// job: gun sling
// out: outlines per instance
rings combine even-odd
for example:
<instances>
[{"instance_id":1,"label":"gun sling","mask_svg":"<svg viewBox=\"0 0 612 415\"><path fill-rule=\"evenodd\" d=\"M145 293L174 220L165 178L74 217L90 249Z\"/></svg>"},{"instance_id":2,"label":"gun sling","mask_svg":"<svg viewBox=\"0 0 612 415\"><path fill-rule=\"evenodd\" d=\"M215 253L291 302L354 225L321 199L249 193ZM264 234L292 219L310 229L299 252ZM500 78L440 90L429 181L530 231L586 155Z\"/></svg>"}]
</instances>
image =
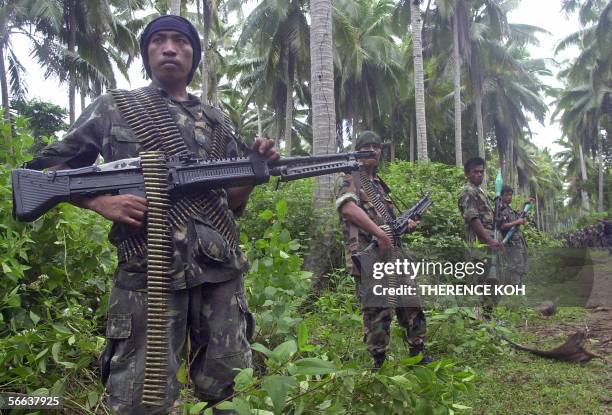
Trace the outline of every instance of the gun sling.
<instances>
[{"instance_id":1,"label":"gun sling","mask_svg":"<svg viewBox=\"0 0 612 415\"><path fill-rule=\"evenodd\" d=\"M145 370L142 404L160 406L166 398L168 351L168 322L167 295L170 285L169 271L172 259L174 246L172 229L184 225L190 217L204 217L210 220L213 226L228 242L232 249L236 248L238 237L233 220L221 204L220 198L215 191L184 197L172 204L167 193L167 176L163 156L177 156L190 153L166 104L156 89L149 86L132 91L116 90L110 91L120 112L139 140L145 151L140 154L147 198L149 202L146 238L143 233L134 235L119 244L118 255L120 260L124 260L135 254L147 255L147 328ZM210 158L224 158L228 137L227 119L214 122Z\"/></svg>"}]
</instances>

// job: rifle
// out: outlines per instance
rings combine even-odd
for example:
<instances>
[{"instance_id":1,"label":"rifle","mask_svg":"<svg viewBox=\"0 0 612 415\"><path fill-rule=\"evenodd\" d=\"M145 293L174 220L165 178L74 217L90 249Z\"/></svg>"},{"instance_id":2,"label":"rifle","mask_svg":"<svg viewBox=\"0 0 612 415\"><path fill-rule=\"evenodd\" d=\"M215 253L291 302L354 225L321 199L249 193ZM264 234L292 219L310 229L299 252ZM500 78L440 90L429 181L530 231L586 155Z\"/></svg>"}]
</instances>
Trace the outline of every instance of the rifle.
<instances>
[{"instance_id":1,"label":"rifle","mask_svg":"<svg viewBox=\"0 0 612 415\"><path fill-rule=\"evenodd\" d=\"M192 154L166 157L168 192L171 199L176 199L183 195L221 188L260 184L268 182L271 176L278 176L280 181L287 181L339 172L351 172L359 169L360 164L359 159L371 157L373 152L369 151L352 152L326 155L291 157L269 162L257 152L250 152L247 157L215 160L201 159ZM69 201L76 196L89 197L104 194L134 194L145 198L145 186L141 166L141 158L137 157L75 169L45 172L21 168L12 170L13 216L19 220L29 222L35 220L59 203Z\"/></svg>"},{"instance_id":2,"label":"rifle","mask_svg":"<svg viewBox=\"0 0 612 415\"><path fill-rule=\"evenodd\" d=\"M399 242L399 238L408 231L409 221L412 220L418 220L422 215L433 203L429 198L429 194L426 194L414 205L404 212L396 219L387 225L382 225L381 227L391 238L395 243L395 241Z\"/></svg>"},{"instance_id":3,"label":"rifle","mask_svg":"<svg viewBox=\"0 0 612 415\"><path fill-rule=\"evenodd\" d=\"M429 198L429 194L426 194L415 204L400 215L397 219L393 220L390 224L382 225L381 228L392 240L396 246L399 246L400 237L408 231L409 221L412 220L418 220L422 215L433 203ZM362 251L354 253L351 258L356 266L361 269L361 258L365 255L369 255L374 252L378 244L375 239L371 244Z\"/></svg>"},{"instance_id":4,"label":"rifle","mask_svg":"<svg viewBox=\"0 0 612 415\"><path fill-rule=\"evenodd\" d=\"M510 240L514 234L518 229L519 225L514 225L506 234L502 242L503 245L506 245ZM525 218L528 214L533 205L529 202L528 202L526 203L525 203L524 207L519 216L521 218Z\"/></svg>"}]
</instances>

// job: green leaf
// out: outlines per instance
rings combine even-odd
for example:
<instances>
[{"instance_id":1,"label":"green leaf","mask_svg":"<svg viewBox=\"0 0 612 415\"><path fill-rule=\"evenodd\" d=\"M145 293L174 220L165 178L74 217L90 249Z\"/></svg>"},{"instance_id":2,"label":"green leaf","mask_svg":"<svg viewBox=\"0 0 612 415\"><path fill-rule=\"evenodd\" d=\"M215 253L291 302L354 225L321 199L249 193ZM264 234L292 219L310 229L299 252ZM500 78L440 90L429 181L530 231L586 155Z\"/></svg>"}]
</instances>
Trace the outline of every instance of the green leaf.
<instances>
[{"instance_id":1,"label":"green leaf","mask_svg":"<svg viewBox=\"0 0 612 415\"><path fill-rule=\"evenodd\" d=\"M55 342L57 343L54 343L51 350L52 350L52 354L53 360L57 363L61 362L60 361L59 352L60 354L61 347L61 343L59 342Z\"/></svg>"},{"instance_id":2,"label":"green leaf","mask_svg":"<svg viewBox=\"0 0 612 415\"><path fill-rule=\"evenodd\" d=\"M208 402L200 402L196 404L191 406L189 409L189 414L192 415L197 415L206 407L207 403Z\"/></svg>"},{"instance_id":3,"label":"green leaf","mask_svg":"<svg viewBox=\"0 0 612 415\"><path fill-rule=\"evenodd\" d=\"M271 358L282 364L286 363L290 358L297 350L297 346L295 340L289 340L279 345L272 351Z\"/></svg>"},{"instance_id":4,"label":"green leaf","mask_svg":"<svg viewBox=\"0 0 612 415\"><path fill-rule=\"evenodd\" d=\"M288 210L288 208L287 201L284 199L280 199L276 204L276 211L279 218L279 219L283 220L285 217Z\"/></svg>"},{"instance_id":5,"label":"green leaf","mask_svg":"<svg viewBox=\"0 0 612 415\"><path fill-rule=\"evenodd\" d=\"M288 230L286 229L284 229L280 232L279 237L279 241L282 243L289 243L291 240L291 236Z\"/></svg>"},{"instance_id":6,"label":"green leaf","mask_svg":"<svg viewBox=\"0 0 612 415\"><path fill-rule=\"evenodd\" d=\"M256 343L251 345L251 348L254 350L264 354L267 358L268 357L272 354L272 351L263 345L259 343Z\"/></svg>"},{"instance_id":7,"label":"green leaf","mask_svg":"<svg viewBox=\"0 0 612 415\"><path fill-rule=\"evenodd\" d=\"M243 390L250 386L253 382L253 368L246 368L242 369L234 379L235 385L235 390Z\"/></svg>"},{"instance_id":8,"label":"green leaf","mask_svg":"<svg viewBox=\"0 0 612 415\"><path fill-rule=\"evenodd\" d=\"M268 220L272 219L273 215L274 215L272 211L268 209L266 209L259 214L259 217L264 220Z\"/></svg>"},{"instance_id":9,"label":"green leaf","mask_svg":"<svg viewBox=\"0 0 612 415\"><path fill-rule=\"evenodd\" d=\"M30 318L35 326L36 325L40 320L40 318L37 314L32 311L30 311L29 316L30 314Z\"/></svg>"},{"instance_id":10,"label":"green leaf","mask_svg":"<svg viewBox=\"0 0 612 415\"><path fill-rule=\"evenodd\" d=\"M285 252L281 250L280 250L279 254L282 259L286 259L290 258L290 255Z\"/></svg>"},{"instance_id":11,"label":"green leaf","mask_svg":"<svg viewBox=\"0 0 612 415\"><path fill-rule=\"evenodd\" d=\"M295 362L293 366L289 370L292 375L298 374L309 375L319 375L333 373L337 372L339 369L335 366L333 362L325 361L321 359L317 358L304 358Z\"/></svg>"},{"instance_id":12,"label":"green leaf","mask_svg":"<svg viewBox=\"0 0 612 415\"><path fill-rule=\"evenodd\" d=\"M64 325L60 323L53 323L52 325L55 330L63 334L72 334L72 332Z\"/></svg>"},{"instance_id":13,"label":"green leaf","mask_svg":"<svg viewBox=\"0 0 612 415\"><path fill-rule=\"evenodd\" d=\"M297 331L298 337L297 337L299 350L301 351L307 346L308 342L308 329L305 323L301 322L302 323L298 324Z\"/></svg>"},{"instance_id":14,"label":"green leaf","mask_svg":"<svg viewBox=\"0 0 612 415\"><path fill-rule=\"evenodd\" d=\"M232 402L233 402L235 411L238 412L238 415L250 415L251 413L251 408L249 403L245 399L240 397L235 397L237 398L234 398Z\"/></svg>"},{"instance_id":15,"label":"green leaf","mask_svg":"<svg viewBox=\"0 0 612 415\"><path fill-rule=\"evenodd\" d=\"M265 378L262 384L263 389L267 392L273 403L275 414L280 414L285 405L289 390L294 388L297 386L297 382L293 377L278 375L273 375Z\"/></svg>"},{"instance_id":16,"label":"green leaf","mask_svg":"<svg viewBox=\"0 0 612 415\"><path fill-rule=\"evenodd\" d=\"M177 372L176 376L179 383L184 385L187 384L187 369L186 362L187 361L183 360Z\"/></svg>"},{"instance_id":17,"label":"green leaf","mask_svg":"<svg viewBox=\"0 0 612 415\"><path fill-rule=\"evenodd\" d=\"M95 406L99 399L99 395L98 394L95 390L92 390L87 393L87 402L89 406L89 408L93 408Z\"/></svg>"}]
</instances>

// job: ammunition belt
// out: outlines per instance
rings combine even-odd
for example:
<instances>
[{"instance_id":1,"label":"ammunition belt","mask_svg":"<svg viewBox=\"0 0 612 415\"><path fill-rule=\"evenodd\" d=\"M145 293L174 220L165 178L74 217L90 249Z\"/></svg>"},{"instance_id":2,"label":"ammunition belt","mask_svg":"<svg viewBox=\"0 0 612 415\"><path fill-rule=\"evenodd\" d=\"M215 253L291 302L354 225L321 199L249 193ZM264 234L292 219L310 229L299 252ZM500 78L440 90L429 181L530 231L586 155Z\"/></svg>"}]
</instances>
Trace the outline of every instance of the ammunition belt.
<instances>
[{"instance_id":1,"label":"ammunition belt","mask_svg":"<svg viewBox=\"0 0 612 415\"><path fill-rule=\"evenodd\" d=\"M173 244L172 229L168 220L168 213L171 205L168 193L167 170L163 152L150 151L141 153L141 163L145 186L146 195L148 203L147 242L147 329L144 379L142 401L144 405L162 406L165 400L167 387L168 365L168 331L169 327L168 304L168 295L170 291L170 277L169 272L174 248Z\"/></svg>"},{"instance_id":2,"label":"ammunition belt","mask_svg":"<svg viewBox=\"0 0 612 415\"><path fill-rule=\"evenodd\" d=\"M375 189L374 185L368 176L366 172L360 170L361 187L364 191L368 197L374 208L379 217L381 217L386 224L391 223L394 219L389 210L383 201L379 191Z\"/></svg>"},{"instance_id":3,"label":"ammunition belt","mask_svg":"<svg viewBox=\"0 0 612 415\"><path fill-rule=\"evenodd\" d=\"M168 109L167 105L154 87L145 87L133 91L113 90L111 93L123 117L139 139L143 148L147 151L162 151L169 156L175 156L189 153L178 128ZM228 209L221 204L220 196L217 191L210 191L204 194L185 196L172 205L168 214L168 220L174 228L182 227L192 217L204 217L209 219L212 225L228 242L231 248L235 249L238 244L238 237L233 218ZM223 159L230 134L227 117L223 122L214 127L209 157L213 159ZM143 234L135 234L120 243L118 247L118 254L120 262L135 254L146 254L146 246Z\"/></svg>"}]
</instances>

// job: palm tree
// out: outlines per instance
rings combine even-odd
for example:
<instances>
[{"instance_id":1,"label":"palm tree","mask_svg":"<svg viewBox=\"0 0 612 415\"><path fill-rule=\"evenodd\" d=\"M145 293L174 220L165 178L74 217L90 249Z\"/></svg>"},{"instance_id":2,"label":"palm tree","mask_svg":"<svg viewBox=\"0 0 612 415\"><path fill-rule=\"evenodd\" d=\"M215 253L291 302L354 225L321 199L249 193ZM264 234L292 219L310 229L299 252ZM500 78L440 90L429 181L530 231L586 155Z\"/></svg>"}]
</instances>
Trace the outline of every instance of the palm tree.
<instances>
[{"instance_id":1,"label":"palm tree","mask_svg":"<svg viewBox=\"0 0 612 415\"><path fill-rule=\"evenodd\" d=\"M334 42L336 53L336 102L339 119L345 119L351 127L350 132L353 144L357 127L360 123L368 129L374 129L382 123L387 115L392 113L397 103L396 98L398 89L402 84L402 79L405 75L405 67L401 59L400 49L394 40L390 27L390 21L395 6L388 0L345 0L339 2L334 17Z\"/></svg>"},{"instance_id":2,"label":"palm tree","mask_svg":"<svg viewBox=\"0 0 612 415\"><path fill-rule=\"evenodd\" d=\"M258 5L247 18L240 37L239 44L244 47L248 44L250 49L255 50L260 60L256 63L257 74L247 75L246 83L250 89L248 97L259 103L267 101L277 114L276 136L279 141L284 130L285 152L291 154L293 147L292 139L293 135L294 91L308 75L309 28L304 11L304 0L294 0L283 2L265 0Z\"/></svg>"},{"instance_id":3,"label":"palm tree","mask_svg":"<svg viewBox=\"0 0 612 415\"><path fill-rule=\"evenodd\" d=\"M413 45L414 69L415 97L416 119L416 124L417 156L418 160L428 160L427 144L426 121L424 91L424 77L422 51L421 29L422 25L421 12L419 7L421 0L406 0L410 2L411 22Z\"/></svg>"},{"instance_id":4,"label":"palm tree","mask_svg":"<svg viewBox=\"0 0 612 415\"><path fill-rule=\"evenodd\" d=\"M334 153L336 149L336 117L335 110L334 77L332 33L332 5L331 0L310 0L311 17L310 38L312 114L313 136L313 155ZM328 252L333 240L333 233L326 229L326 221L330 219L327 214L332 204L332 175L316 177L314 181L312 205L315 213L315 232L324 232L312 243L310 254L306 261L306 266L314 272L313 286L316 292L320 290L322 277L329 266L328 262L323 260Z\"/></svg>"}]
</instances>

